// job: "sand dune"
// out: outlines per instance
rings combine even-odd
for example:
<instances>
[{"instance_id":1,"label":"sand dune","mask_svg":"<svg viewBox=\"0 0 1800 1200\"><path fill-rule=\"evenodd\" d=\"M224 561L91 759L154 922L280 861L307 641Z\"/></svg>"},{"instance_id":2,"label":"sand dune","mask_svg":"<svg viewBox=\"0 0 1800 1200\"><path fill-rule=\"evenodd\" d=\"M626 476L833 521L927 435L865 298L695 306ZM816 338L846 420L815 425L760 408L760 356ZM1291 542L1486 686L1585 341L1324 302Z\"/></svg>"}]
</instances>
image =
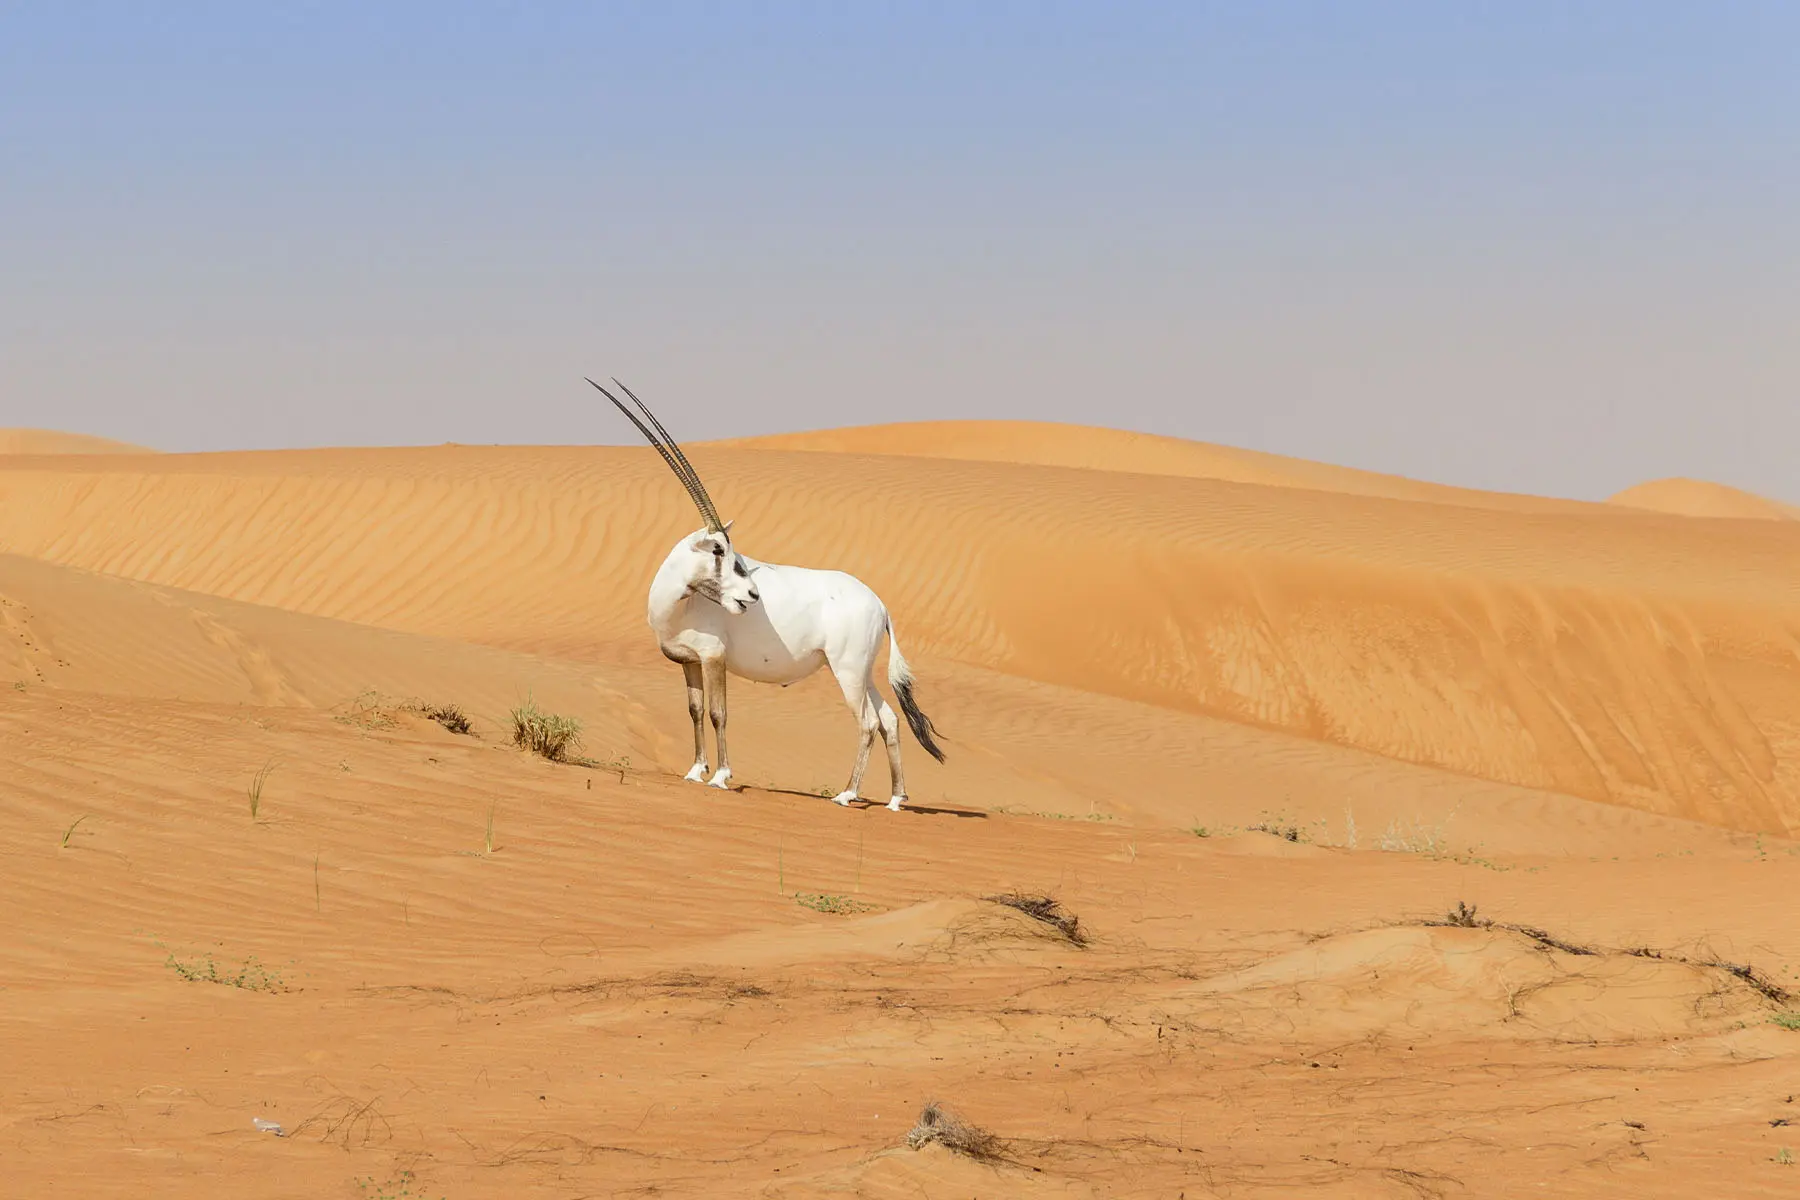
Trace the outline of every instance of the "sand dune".
<instances>
[{"instance_id":1,"label":"sand dune","mask_svg":"<svg viewBox=\"0 0 1800 1200\"><path fill-rule=\"evenodd\" d=\"M1544 946L1522 933L1507 930L1415 927L1371 930L1329 938L1247 968L1204 981L1169 1001L1162 1011L1211 1024L1226 1023L1242 1031L1257 1025L1262 1036L1345 1041L1371 1037L1487 1036L1581 1040L1686 1036L1724 1031L1763 1019L1775 1006L1746 983L1717 968L1619 953L1574 954Z\"/></svg>"},{"instance_id":2,"label":"sand dune","mask_svg":"<svg viewBox=\"0 0 1800 1200\"><path fill-rule=\"evenodd\" d=\"M148 1196L1298 1196L1786 1194L1800 1047L1800 842L1800 602L1800 526L1492 496L1100 432L936 426L875 454L855 429L837 449L696 447L693 455L750 554L853 569L885 596L952 756L942 767L908 744L913 810L831 806L854 749L853 722L825 677L785 689L733 685L733 793L681 783L691 748L679 677L643 627L644 581L695 517L646 449L487 448L5 458L0 473L0 873L12 935L0 947L0 1160L19 1195ZM585 723L581 761L550 764L507 744L507 711L527 696ZM905 1148L906 1132L931 1098L997 1135L996 1160ZM1081 937L996 901L1014 893L1054 895ZM463 707L477 736L455 735L407 705L413 699ZM1444 924L1465 903L1497 925Z\"/></svg>"},{"instance_id":3,"label":"sand dune","mask_svg":"<svg viewBox=\"0 0 1800 1200\"><path fill-rule=\"evenodd\" d=\"M1198 714L1045 684L939 659L929 670L931 710L949 731L957 764L948 771L912 752L914 797L922 803L1173 826L1242 827L1274 816L1301 824L1318 840L1408 844L1430 839L1446 850L1611 852L1626 845L1643 854L1691 845L1706 827L1615 812L1568 795L1485 781ZM509 710L528 697L584 721L589 755L679 774L691 759L679 675L657 656L621 652L605 662L578 662L360 625L0 555L0 682L28 689L223 705L312 710L354 727L431 729L409 702L455 702L488 739L504 738ZM832 682L821 675L792 688L742 691L732 720L740 780L777 791L832 792L854 749L853 725ZM1229 851L1284 855L1309 849L1256 838ZM1203 793L1171 783L1207 779Z\"/></svg>"},{"instance_id":4,"label":"sand dune","mask_svg":"<svg viewBox=\"0 0 1800 1200\"><path fill-rule=\"evenodd\" d=\"M1045 422L973 420L885 424L717 441L706 445L719 448L790 450L859 455L887 455L1071 467L1095 470L1199 478L1467 506L1538 512L1580 512L1585 506L1577 502L1453 487L1255 451L1135 432Z\"/></svg>"},{"instance_id":5,"label":"sand dune","mask_svg":"<svg viewBox=\"0 0 1800 1200\"><path fill-rule=\"evenodd\" d=\"M1686 516L1720 518L1774 520L1800 520L1800 507L1789 505L1724 485L1699 480L1672 478L1636 485L1609 498L1608 503L1625 507Z\"/></svg>"},{"instance_id":6,"label":"sand dune","mask_svg":"<svg viewBox=\"0 0 1800 1200\"><path fill-rule=\"evenodd\" d=\"M140 446L95 436L25 428L0 428L0 456L33 455L145 454L154 452Z\"/></svg>"},{"instance_id":7,"label":"sand dune","mask_svg":"<svg viewBox=\"0 0 1800 1200\"><path fill-rule=\"evenodd\" d=\"M707 449L695 453L748 552L779 561L838 564L869 581L887 600L910 651L1019 678L1261 728L1482 779L1746 830L1800 830L1799 528L1784 522L1741 522L1724 529L1593 505L1577 513L1517 512L1191 478L969 461ZM670 543L695 523L684 497L647 450L430 449L155 457L114 469L98 459L38 460L0 475L0 550L292 611L544 655L656 665L642 628L643 583Z\"/></svg>"}]
</instances>

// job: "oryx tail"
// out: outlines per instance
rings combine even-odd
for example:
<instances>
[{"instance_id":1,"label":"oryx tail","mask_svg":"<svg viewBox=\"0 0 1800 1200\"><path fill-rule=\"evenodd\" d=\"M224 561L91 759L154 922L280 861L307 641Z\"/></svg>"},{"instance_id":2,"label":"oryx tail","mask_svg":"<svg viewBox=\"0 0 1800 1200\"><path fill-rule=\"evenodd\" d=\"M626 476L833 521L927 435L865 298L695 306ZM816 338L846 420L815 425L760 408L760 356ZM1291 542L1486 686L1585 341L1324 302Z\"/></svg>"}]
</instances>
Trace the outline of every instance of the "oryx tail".
<instances>
[{"instance_id":1,"label":"oryx tail","mask_svg":"<svg viewBox=\"0 0 1800 1200\"><path fill-rule=\"evenodd\" d=\"M901 651L890 617L887 628L890 639L888 681L915 737L923 748L941 763L945 761L945 754L934 740L935 726L918 705L913 695L913 676Z\"/></svg>"}]
</instances>

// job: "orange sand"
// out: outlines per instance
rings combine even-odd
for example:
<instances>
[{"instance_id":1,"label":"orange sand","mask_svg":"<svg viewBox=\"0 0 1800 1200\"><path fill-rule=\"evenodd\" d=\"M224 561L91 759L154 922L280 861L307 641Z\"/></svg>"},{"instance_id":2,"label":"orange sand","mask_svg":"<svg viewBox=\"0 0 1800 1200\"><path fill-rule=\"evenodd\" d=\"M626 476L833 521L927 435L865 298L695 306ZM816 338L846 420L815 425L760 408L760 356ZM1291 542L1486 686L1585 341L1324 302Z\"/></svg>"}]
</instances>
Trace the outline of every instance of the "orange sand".
<instances>
[{"instance_id":1,"label":"orange sand","mask_svg":"<svg viewBox=\"0 0 1800 1200\"><path fill-rule=\"evenodd\" d=\"M1705 484L1648 484L1602 505L1475 492L1168 439L1038 424L947 422L697 445L692 455L749 554L854 571L886 599L952 757L941 767L908 742L914 812L836 809L856 734L831 681L732 689L734 794L682 784L690 746L679 678L643 628L644 584L671 542L698 522L664 467L644 448L471 448L166 455L0 430L0 888L16 933L0 950L0 1194L103 1196L1417 1196L1784 1195L1800 1181L1800 1035L1773 1021L1784 1005L1712 960L1800 989L1800 522L1701 518L1781 515L1782 505ZM585 765L542 763L504 745L505 712L526 697L585 722ZM902 1146L921 1103L936 1097L1006 1140L999 1164ZM1085 948L980 897L1015 888L1055 893L1093 936ZM403 705L409 697L462 706L480 737L456 737ZM1427 927L1460 900L1509 927ZM797 895L840 896L854 912L814 912ZM1606 953L1568 954L1516 927Z\"/></svg>"}]
</instances>

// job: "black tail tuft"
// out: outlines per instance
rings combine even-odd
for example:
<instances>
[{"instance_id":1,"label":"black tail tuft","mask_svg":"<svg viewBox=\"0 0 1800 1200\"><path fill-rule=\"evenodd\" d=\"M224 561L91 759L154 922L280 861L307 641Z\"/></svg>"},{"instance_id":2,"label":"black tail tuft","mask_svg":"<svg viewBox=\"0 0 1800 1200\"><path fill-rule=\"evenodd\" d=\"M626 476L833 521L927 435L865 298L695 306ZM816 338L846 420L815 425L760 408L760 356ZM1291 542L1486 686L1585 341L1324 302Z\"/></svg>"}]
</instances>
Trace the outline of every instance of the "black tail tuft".
<instances>
[{"instance_id":1,"label":"black tail tuft","mask_svg":"<svg viewBox=\"0 0 1800 1200\"><path fill-rule=\"evenodd\" d=\"M909 682L892 682L896 697L914 735L922 747L942 764L947 756L934 740L933 734L937 732L930 718L919 708L912 694L912 686Z\"/></svg>"}]
</instances>

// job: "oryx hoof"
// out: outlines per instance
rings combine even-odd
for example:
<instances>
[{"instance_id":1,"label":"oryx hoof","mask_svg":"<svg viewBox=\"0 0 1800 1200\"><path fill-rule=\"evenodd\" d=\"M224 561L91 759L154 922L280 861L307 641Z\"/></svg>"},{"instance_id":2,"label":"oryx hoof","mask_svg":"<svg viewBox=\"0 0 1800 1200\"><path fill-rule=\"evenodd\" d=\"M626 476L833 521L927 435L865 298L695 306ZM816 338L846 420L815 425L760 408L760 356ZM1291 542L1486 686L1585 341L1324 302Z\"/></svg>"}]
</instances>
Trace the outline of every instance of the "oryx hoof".
<instances>
[{"instance_id":1,"label":"oryx hoof","mask_svg":"<svg viewBox=\"0 0 1800 1200\"><path fill-rule=\"evenodd\" d=\"M729 769L722 768L708 781L707 786L721 789L729 790L732 775Z\"/></svg>"},{"instance_id":2,"label":"oryx hoof","mask_svg":"<svg viewBox=\"0 0 1800 1200\"><path fill-rule=\"evenodd\" d=\"M886 807L891 811L901 811L907 798L903 795L897 795L892 797Z\"/></svg>"},{"instance_id":3,"label":"oryx hoof","mask_svg":"<svg viewBox=\"0 0 1800 1200\"><path fill-rule=\"evenodd\" d=\"M709 769L708 764L699 761L685 774L684 779L691 782L704 783Z\"/></svg>"},{"instance_id":4,"label":"oryx hoof","mask_svg":"<svg viewBox=\"0 0 1800 1200\"><path fill-rule=\"evenodd\" d=\"M848 806L853 801L857 800L858 796L856 790L845 790L834 797L834 802L841 806Z\"/></svg>"}]
</instances>

